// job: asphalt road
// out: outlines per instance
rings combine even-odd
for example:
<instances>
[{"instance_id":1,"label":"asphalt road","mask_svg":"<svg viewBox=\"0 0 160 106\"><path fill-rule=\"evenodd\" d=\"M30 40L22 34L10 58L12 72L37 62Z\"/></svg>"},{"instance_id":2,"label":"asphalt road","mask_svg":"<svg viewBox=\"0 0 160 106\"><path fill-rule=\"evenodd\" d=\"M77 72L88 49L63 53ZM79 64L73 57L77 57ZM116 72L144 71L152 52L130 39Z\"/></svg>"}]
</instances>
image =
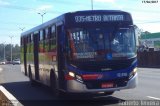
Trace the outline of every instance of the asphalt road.
<instances>
[{"instance_id":1,"label":"asphalt road","mask_svg":"<svg viewBox=\"0 0 160 106\"><path fill-rule=\"evenodd\" d=\"M59 105L62 106L72 106L70 105L77 106L77 105L84 106L91 106L89 105L96 106L102 106L115 105L124 106L126 101L133 101L140 102L135 100L153 100L159 100L157 105L156 106L160 105L160 69L148 68L139 68L138 70L139 78L139 82L138 86L134 89L124 90L115 92L113 95L109 96L101 96L103 95L96 96L88 94L86 95L71 95L67 97L60 99L55 98L47 87L41 85L31 86L31 85L28 78L20 71L20 65L0 65L0 84L5 87L8 91L20 101L22 105L27 106L51 106L51 104L55 106Z\"/></svg>"}]
</instances>

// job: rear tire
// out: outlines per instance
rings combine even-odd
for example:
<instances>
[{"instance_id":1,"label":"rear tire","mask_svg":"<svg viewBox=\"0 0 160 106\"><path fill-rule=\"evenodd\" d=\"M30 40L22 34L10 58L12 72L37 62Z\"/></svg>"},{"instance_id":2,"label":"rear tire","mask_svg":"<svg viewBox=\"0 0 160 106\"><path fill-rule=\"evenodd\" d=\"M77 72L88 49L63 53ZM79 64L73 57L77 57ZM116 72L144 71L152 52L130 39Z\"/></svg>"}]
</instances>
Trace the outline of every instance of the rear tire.
<instances>
[{"instance_id":1,"label":"rear tire","mask_svg":"<svg viewBox=\"0 0 160 106\"><path fill-rule=\"evenodd\" d=\"M31 85L34 86L36 85L36 83L33 79L32 76L31 67L29 65L28 69L29 73L29 77Z\"/></svg>"}]
</instances>

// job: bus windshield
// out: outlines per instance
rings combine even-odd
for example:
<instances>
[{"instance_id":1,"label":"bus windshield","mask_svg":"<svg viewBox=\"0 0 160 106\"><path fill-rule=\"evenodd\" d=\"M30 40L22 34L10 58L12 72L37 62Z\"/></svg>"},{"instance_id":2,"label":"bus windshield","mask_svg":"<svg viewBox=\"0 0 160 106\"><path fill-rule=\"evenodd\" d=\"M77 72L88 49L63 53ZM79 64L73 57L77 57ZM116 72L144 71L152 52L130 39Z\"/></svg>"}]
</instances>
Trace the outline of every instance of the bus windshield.
<instances>
[{"instance_id":1,"label":"bus windshield","mask_svg":"<svg viewBox=\"0 0 160 106\"><path fill-rule=\"evenodd\" d=\"M131 58L135 56L136 54L136 45L134 32L134 28L130 27L126 28L119 28L115 30L102 28L97 28L85 29L79 28L68 30L69 33L68 34L69 41L68 43L70 47L71 55L72 60L81 59L87 59L91 58L97 60L108 60L124 58Z\"/></svg>"}]
</instances>

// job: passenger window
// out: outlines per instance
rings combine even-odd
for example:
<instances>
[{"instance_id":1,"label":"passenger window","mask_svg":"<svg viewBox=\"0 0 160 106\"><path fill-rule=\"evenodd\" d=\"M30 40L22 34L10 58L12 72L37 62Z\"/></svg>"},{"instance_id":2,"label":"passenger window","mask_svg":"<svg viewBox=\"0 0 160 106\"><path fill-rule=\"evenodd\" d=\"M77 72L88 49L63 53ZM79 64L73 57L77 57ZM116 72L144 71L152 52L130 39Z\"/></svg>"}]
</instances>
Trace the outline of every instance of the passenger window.
<instances>
[{"instance_id":1,"label":"passenger window","mask_svg":"<svg viewBox=\"0 0 160 106\"><path fill-rule=\"evenodd\" d=\"M21 37L21 45L24 45L24 39L25 38Z\"/></svg>"},{"instance_id":2,"label":"passenger window","mask_svg":"<svg viewBox=\"0 0 160 106\"><path fill-rule=\"evenodd\" d=\"M51 28L51 34L49 42L49 51L53 51L55 49L56 45L56 32L54 24Z\"/></svg>"},{"instance_id":3,"label":"passenger window","mask_svg":"<svg viewBox=\"0 0 160 106\"><path fill-rule=\"evenodd\" d=\"M46 37L45 33L45 29L43 29L43 39L44 41Z\"/></svg>"},{"instance_id":4,"label":"passenger window","mask_svg":"<svg viewBox=\"0 0 160 106\"><path fill-rule=\"evenodd\" d=\"M30 35L28 35L28 42L29 44L31 40L30 39Z\"/></svg>"},{"instance_id":5,"label":"passenger window","mask_svg":"<svg viewBox=\"0 0 160 106\"><path fill-rule=\"evenodd\" d=\"M31 34L31 43L33 43L33 34Z\"/></svg>"},{"instance_id":6,"label":"passenger window","mask_svg":"<svg viewBox=\"0 0 160 106\"><path fill-rule=\"evenodd\" d=\"M56 34L55 32L56 32L55 30L55 26L52 26L51 29L51 37L54 38L55 38Z\"/></svg>"},{"instance_id":7,"label":"passenger window","mask_svg":"<svg viewBox=\"0 0 160 106\"><path fill-rule=\"evenodd\" d=\"M45 39L48 39L49 37L49 31L47 27L45 30Z\"/></svg>"},{"instance_id":8,"label":"passenger window","mask_svg":"<svg viewBox=\"0 0 160 106\"><path fill-rule=\"evenodd\" d=\"M49 27L48 30L48 39L51 39L51 27Z\"/></svg>"},{"instance_id":9,"label":"passenger window","mask_svg":"<svg viewBox=\"0 0 160 106\"><path fill-rule=\"evenodd\" d=\"M40 39L38 40L42 41L43 39L43 30L41 30L40 33Z\"/></svg>"}]
</instances>

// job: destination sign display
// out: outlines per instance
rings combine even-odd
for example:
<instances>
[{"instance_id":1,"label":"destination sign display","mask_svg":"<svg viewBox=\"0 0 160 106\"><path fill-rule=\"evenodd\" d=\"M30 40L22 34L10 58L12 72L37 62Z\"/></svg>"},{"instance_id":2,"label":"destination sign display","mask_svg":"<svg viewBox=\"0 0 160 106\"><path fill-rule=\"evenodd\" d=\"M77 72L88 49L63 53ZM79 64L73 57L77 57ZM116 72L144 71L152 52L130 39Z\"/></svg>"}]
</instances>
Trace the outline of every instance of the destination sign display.
<instances>
[{"instance_id":1,"label":"destination sign display","mask_svg":"<svg viewBox=\"0 0 160 106\"><path fill-rule=\"evenodd\" d=\"M124 15L89 15L87 16L75 16L75 22L79 23L88 22L103 22L116 21L124 21Z\"/></svg>"}]
</instances>

